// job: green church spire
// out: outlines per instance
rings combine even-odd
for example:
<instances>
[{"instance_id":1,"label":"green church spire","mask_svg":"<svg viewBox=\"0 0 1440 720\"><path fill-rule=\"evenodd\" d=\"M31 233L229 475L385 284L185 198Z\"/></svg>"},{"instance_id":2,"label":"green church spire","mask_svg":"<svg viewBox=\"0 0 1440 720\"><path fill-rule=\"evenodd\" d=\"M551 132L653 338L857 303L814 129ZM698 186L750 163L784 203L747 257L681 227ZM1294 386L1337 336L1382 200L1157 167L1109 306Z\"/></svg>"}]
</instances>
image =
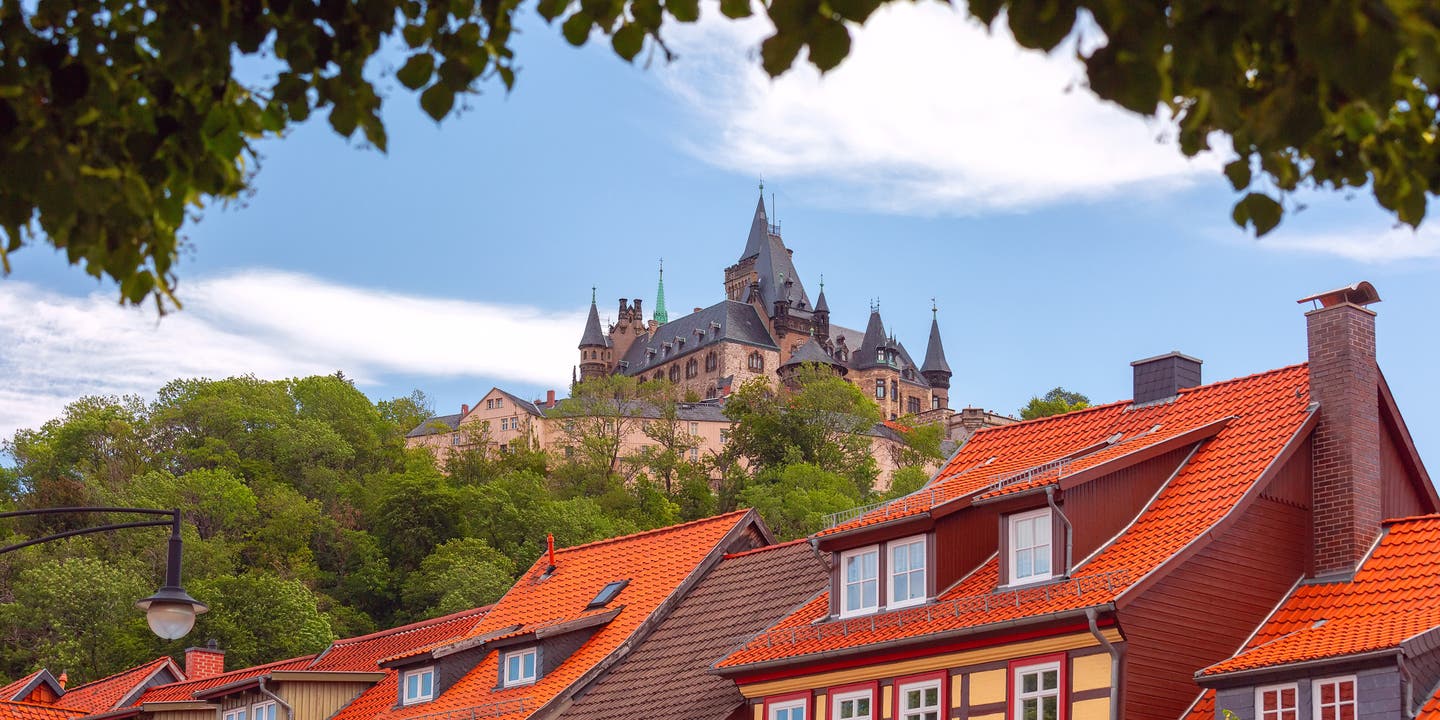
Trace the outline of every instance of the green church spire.
<instances>
[{"instance_id":1,"label":"green church spire","mask_svg":"<svg viewBox=\"0 0 1440 720\"><path fill-rule=\"evenodd\" d=\"M668 314L665 305L665 298L663 280L663 259L660 260L659 277L655 307L652 317L656 322L662 325L668 323Z\"/></svg>"}]
</instances>

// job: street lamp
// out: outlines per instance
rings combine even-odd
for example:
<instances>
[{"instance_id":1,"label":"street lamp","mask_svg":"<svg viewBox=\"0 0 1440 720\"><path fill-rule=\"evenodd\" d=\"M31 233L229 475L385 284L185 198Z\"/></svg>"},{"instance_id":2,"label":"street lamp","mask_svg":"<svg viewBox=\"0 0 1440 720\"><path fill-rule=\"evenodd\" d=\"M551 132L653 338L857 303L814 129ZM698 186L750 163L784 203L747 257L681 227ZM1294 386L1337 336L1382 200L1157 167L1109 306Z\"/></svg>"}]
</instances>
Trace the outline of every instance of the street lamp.
<instances>
[{"instance_id":1,"label":"street lamp","mask_svg":"<svg viewBox=\"0 0 1440 720\"><path fill-rule=\"evenodd\" d=\"M170 516L168 520L151 520L109 524L60 532L0 548L2 554L33 545L74 536L129 528L171 526L171 533L168 544L167 566L164 584L156 593L137 602L136 606L145 612L148 625L155 634L163 639L174 640L183 637L192 629L197 615L209 611L207 606L188 595L180 585L182 548L180 511L131 508L90 507L67 507L16 511L0 513L0 519L15 517L85 512L121 513Z\"/></svg>"}]
</instances>

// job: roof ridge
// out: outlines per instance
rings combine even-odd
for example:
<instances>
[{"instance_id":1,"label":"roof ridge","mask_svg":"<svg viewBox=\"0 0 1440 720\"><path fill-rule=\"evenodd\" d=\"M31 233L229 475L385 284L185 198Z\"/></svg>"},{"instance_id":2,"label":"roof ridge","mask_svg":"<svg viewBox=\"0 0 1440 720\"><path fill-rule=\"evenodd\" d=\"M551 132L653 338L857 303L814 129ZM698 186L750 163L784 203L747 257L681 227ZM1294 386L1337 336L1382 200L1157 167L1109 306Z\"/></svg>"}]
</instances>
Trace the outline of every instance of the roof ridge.
<instances>
[{"instance_id":1,"label":"roof ridge","mask_svg":"<svg viewBox=\"0 0 1440 720\"><path fill-rule=\"evenodd\" d=\"M138 672L153 665L168 661L173 662L170 657L162 655L146 662L95 680L90 681L66 690L66 694L72 693L85 688L105 682L114 680L123 676Z\"/></svg>"},{"instance_id":2,"label":"roof ridge","mask_svg":"<svg viewBox=\"0 0 1440 720\"><path fill-rule=\"evenodd\" d=\"M635 539L649 535L656 535L711 522L717 522L722 519L742 515L751 511L748 507L726 513L705 518L698 519L682 523L629 534L556 549L556 553L562 553Z\"/></svg>"},{"instance_id":3,"label":"roof ridge","mask_svg":"<svg viewBox=\"0 0 1440 720\"><path fill-rule=\"evenodd\" d=\"M0 700L0 704L10 704L41 708L61 710L85 714L91 714L83 709L60 705L59 704L37 703L28 701L12 700Z\"/></svg>"},{"instance_id":4,"label":"roof ridge","mask_svg":"<svg viewBox=\"0 0 1440 720\"><path fill-rule=\"evenodd\" d=\"M318 657L318 653L279 660L229 671L200 678L190 679L158 686L155 688L171 688L182 685L187 685L213 681L218 678L229 676L238 676L244 673L251 673L290 663L312 660Z\"/></svg>"},{"instance_id":5,"label":"roof ridge","mask_svg":"<svg viewBox=\"0 0 1440 720\"><path fill-rule=\"evenodd\" d=\"M480 607L459 611L435 618L417 621L404 625L377 631L363 635L333 641L332 646L347 645L378 638L390 636L438 625L470 615L482 615L493 607L493 603Z\"/></svg>"},{"instance_id":6,"label":"roof ridge","mask_svg":"<svg viewBox=\"0 0 1440 720\"><path fill-rule=\"evenodd\" d=\"M803 537L789 541L767 545L743 551L725 554L722 559L732 559L757 554L763 552L784 548L802 543L809 543L808 537Z\"/></svg>"}]
</instances>

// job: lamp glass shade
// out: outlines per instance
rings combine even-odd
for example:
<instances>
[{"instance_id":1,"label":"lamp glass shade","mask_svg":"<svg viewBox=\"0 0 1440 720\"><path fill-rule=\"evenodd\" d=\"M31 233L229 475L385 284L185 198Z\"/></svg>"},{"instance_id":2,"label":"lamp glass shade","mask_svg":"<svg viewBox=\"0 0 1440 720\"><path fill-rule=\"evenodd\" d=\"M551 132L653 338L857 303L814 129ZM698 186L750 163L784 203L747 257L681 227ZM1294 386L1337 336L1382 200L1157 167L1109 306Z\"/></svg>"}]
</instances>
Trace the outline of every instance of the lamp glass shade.
<instances>
[{"instance_id":1,"label":"lamp glass shade","mask_svg":"<svg viewBox=\"0 0 1440 720\"><path fill-rule=\"evenodd\" d=\"M195 610L189 603L162 601L151 602L145 612L148 625L155 634L162 639L173 640L183 637L193 628L196 616Z\"/></svg>"}]
</instances>

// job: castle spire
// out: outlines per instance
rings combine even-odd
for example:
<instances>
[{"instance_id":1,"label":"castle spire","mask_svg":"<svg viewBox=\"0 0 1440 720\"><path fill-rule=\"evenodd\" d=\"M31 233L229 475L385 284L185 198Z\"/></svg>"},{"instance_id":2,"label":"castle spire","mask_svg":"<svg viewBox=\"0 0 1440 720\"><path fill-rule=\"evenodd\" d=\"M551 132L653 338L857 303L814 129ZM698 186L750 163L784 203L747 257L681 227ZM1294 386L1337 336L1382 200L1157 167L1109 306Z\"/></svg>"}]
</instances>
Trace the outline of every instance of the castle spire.
<instances>
[{"instance_id":1,"label":"castle spire","mask_svg":"<svg viewBox=\"0 0 1440 720\"><path fill-rule=\"evenodd\" d=\"M601 328L595 294L595 288L592 287L592 301L579 347L605 347L607 343L606 337Z\"/></svg>"},{"instance_id":2,"label":"castle spire","mask_svg":"<svg viewBox=\"0 0 1440 720\"><path fill-rule=\"evenodd\" d=\"M952 374L951 368L946 360L938 324L938 309L932 298L932 323L924 361L921 368L921 373L933 386L941 388L948 388Z\"/></svg>"},{"instance_id":3,"label":"castle spire","mask_svg":"<svg viewBox=\"0 0 1440 720\"><path fill-rule=\"evenodd\" d=\"M745 247L739 259L742 261L748 258L758 256L764 248L768 247L769 221L764 201L762 184L760 193Z\"/></svg>"},{"instance_id":4,"label":"castle spire","mask_svg":"<svg viewBox=\"0 0 1440 720\"><path fill-rule=\"evenodd\" d=\"M665 304L665 298L663 280L663 257L660 261L656 303L652 318L658 323L662 325L668 323L668 315Z\"/></svg>"}]
</instances>

